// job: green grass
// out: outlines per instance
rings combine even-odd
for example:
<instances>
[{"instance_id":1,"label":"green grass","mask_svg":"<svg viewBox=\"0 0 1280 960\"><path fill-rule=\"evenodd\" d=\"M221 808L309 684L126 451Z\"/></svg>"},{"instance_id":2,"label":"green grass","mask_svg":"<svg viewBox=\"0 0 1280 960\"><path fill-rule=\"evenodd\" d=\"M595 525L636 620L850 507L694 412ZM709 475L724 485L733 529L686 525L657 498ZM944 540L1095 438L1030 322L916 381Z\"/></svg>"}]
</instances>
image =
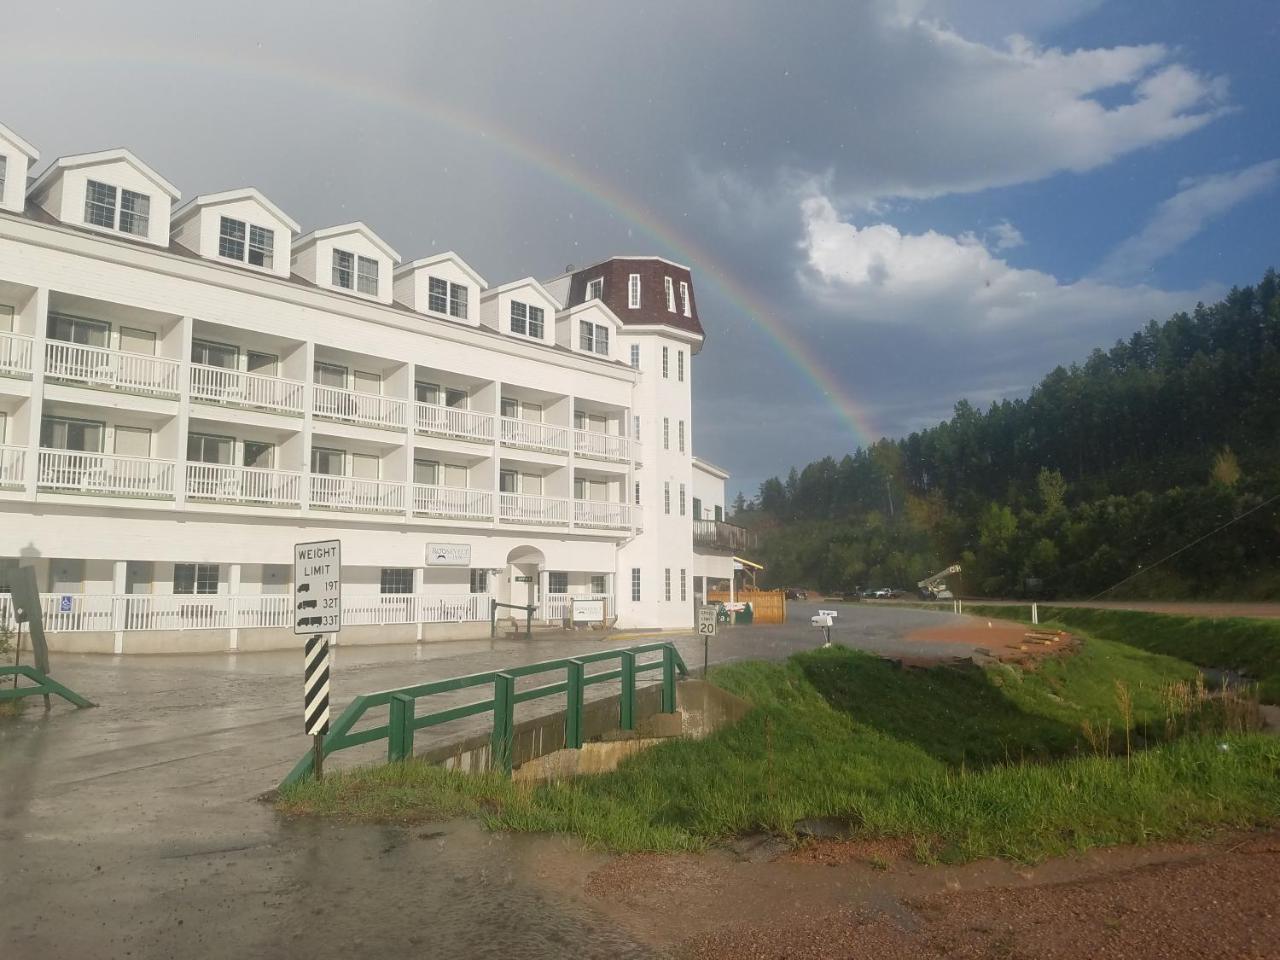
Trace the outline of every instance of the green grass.
<instances>
[{"instance_id":1,"label":"green grass","mask_svg":"<svg viewBox=\"0 0 1280 960\"><path fill-rule=\"evenodd\" d=\"M1259 698L1265 703L1280 703L1280 621L1250 618L1217 618L1182 616L1107 609L1091 609L1040 605L1041 617L1093 636L1118 641L1151 652L1173 656L1200 666L1234 669L1257 681ZM986 606L966 604L966 613L1030 621L1030 606Z\"/></svg>"},{"instance_id":2,"label":"green grass","mask_svg":"<svg viewBox=\"0 0 1280 960\"><path fill-rule=\"evenodd\" d=\"M322 784L308 780L282 791L277 805L283 812L386 821L479 815L490 828L575 834L592 845L615 851L695 850L760 829L790 835L801 818L832 817L848 821L865 837L912 837L918 852L953 862L994 855L1028 861L1088 846L1196 836L1223 826L1242 827L1280 819L1280 741L1254 734L1194 734L1124 756L1123 712L1115 694L1118 679L1131 699L1134 736L1155 744L1166 729L1165 689L1195 674L1189 663L1094 639L1078 655L1026 671L1013 666L901 670L880 659L838 647L799 655L784 664L738 663L713 670L712 680L756 706L741 723L702 741L672 741L631 758L612 774L539 785L455 774L415 761L328 776ZM1080 731L1083 721L1113 730L1110 745L1090 744Z\"/></svg>"}]
</instances>

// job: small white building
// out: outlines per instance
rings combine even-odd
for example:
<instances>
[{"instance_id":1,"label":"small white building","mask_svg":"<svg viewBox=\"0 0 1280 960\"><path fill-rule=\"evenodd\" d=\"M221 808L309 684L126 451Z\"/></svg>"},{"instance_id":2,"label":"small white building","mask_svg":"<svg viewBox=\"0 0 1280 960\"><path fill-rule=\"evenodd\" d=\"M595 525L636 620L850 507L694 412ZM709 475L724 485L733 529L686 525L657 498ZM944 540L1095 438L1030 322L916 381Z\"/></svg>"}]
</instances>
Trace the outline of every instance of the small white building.
<instances>
[{"instance_id":1,"label":"small white building","mask_svg":"<svg viewBox=\"0 0 1280 960\"><path fill-rule=\"evenodd\" d=\"M706 579L732 576L732 527L723 522L725 472L692 456L692 365L704 342L689 269L656 257L615 257L542 283L529 277L493 287L455 252L407 262L363 222L303 232L294 220L254 187L198 196L184 205L175 187L126 149L59 158L29 182L36 149L0 125L0 608L6 604L8 572L21 562L35 565L52 643L56 648L104 652L246 650L295 645L290 577L293 543L339 537L344 547L343 643L404 641L487 634L491 601L535 605L538 622L561 623L575 598L599 598L620 627L688 627Z\"/></svg>"}]
</instances>

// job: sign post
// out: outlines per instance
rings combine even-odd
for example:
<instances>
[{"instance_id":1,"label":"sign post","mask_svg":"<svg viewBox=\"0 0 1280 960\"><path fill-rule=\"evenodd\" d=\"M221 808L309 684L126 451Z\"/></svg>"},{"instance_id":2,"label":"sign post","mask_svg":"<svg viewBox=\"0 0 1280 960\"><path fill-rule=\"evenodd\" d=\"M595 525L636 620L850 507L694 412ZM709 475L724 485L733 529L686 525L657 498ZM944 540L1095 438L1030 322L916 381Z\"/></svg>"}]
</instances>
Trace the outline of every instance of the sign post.
<instances>
[{"instance_id":1,"label":"sign post","mask_svg":"<svg viewBox=\"0 0 1280 960\"><path fill-rule=\"evenodd\" d=\"M324 736L329 730L330 663L327 634L337 634L341 627L341 543L337 540L295 544L295 557L293 606L295 635L307 635L304 656L304 729L313 739L313 769L317 781L323 777Z\"/></svg>"},{"instance_id":2,"label":"sign post","mask_svg":"<svg viewBox=\"0 0 1280 960\"><path fill-rule=\"evenodd\" d=\"M716 605L706 604L698 607L698 631L704 641L704 662L703 679L706 680L709 664L709 639L717 634L717 621L718 609Z\"/></svg>"}]
</instances>

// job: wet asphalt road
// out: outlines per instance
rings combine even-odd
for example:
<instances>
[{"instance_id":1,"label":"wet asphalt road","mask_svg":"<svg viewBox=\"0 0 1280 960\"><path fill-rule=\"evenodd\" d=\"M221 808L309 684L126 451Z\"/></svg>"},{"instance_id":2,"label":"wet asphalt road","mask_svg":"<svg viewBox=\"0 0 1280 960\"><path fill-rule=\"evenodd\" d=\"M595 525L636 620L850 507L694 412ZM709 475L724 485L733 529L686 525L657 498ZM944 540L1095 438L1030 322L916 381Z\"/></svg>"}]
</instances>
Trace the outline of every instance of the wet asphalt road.
<instances>
[{"instance_id":1,"label":"wet asphalt road","mask_svg":"<svg viewBox=\"0 0 1280 960\"><path fill-rule=\"evenodd\" d=\"M47 715L34 697L20 720L0 722L0 955L10 960L88 956L96 958L433 956L474 957L646 956L649 952L581 905L548 897L532 879L547 851L547 839L485 834L472 824L447 824L441 832L396 827L284 821L256 797L273 787L309 745L301 727L301 653L126 658L54 655L54 676L101 705L81 712L57 703ZM333 674L335 712L356 693L600 650L601 640L463 641L404 646L337 648ZM832 640L893 656L958 652L903 640L910 630L962 620L947 614L864 605L842 606ZM711 662L743 658L778 659L820 643L820 633L807 623L817 604L794 604L789 625L728 629L711 642ZM487 728L479 717L419 734L421 747ZM675 638L690 668L702 666L702 642L693 635ZM379 752L371 747L334 758L335 765L375 760Z\"/></svg>"}]
</instances>

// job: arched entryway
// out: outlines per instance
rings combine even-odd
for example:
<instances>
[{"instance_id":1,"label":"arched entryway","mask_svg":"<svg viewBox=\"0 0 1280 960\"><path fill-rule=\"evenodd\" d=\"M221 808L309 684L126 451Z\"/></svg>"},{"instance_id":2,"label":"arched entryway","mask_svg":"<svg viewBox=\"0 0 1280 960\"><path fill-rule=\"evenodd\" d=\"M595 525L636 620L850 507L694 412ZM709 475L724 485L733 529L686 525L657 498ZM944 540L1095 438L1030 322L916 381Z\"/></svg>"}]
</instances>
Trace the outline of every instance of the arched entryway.
<instances>
[{"instance_id":1,"label":"arched entryway","mask_svg":"<svg viewBox=\"0 0 1280 960\"><path fill-rule=\"evenodd\" d=\"M541 585L542 573L545 567L545 556L537 547L522 545L511 550L508 555L505 582L506 596L504 602L521 605L539 604L541 597Z\"/></svg>"}]
</instances>

